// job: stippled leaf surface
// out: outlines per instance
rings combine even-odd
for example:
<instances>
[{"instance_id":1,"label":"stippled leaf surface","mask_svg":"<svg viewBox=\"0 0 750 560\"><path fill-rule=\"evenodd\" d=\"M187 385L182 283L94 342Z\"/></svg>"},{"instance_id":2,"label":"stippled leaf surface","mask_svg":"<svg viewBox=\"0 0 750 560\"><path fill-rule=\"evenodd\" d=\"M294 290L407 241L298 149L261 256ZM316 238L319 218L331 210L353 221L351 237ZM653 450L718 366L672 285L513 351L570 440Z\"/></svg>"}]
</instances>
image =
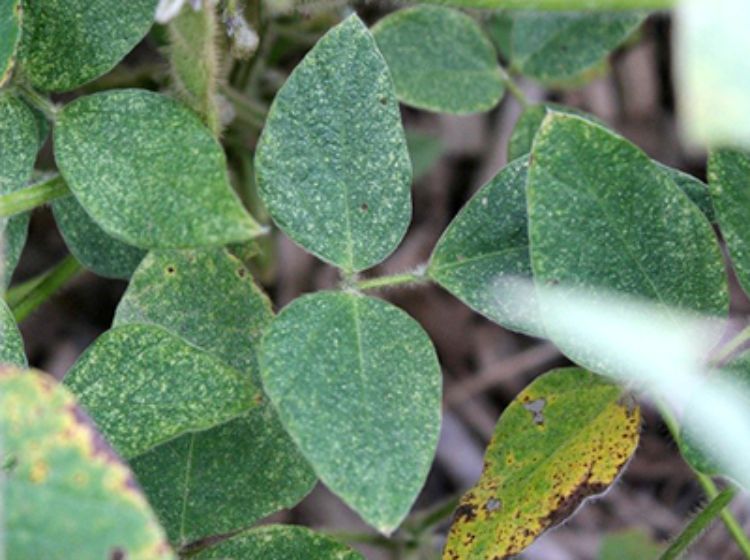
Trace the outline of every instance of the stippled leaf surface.
<instances>
[{"instance_id":1,"label":"stippled leaf surface","mask_svg":"<svg viewBox=\"0 0 750 560\"><path fill-rule=\"evenodd\" d=\"M438 242L431 257L428 269L429 276L469 306L494 321L511 329L529 332L528 326L514 323L512 308L517 302L497 297L494 286L505 277L531 278L531 264L529 259L528 226L526 203L526 186L528 158L524 157L512 162L476 193L450 224ZM541 335L541 325L530 334Z\"/></svg>"},{"instance_id":2,"label":"stippled leaf surface","mask_svg":"<svg viewBox=\"0 0 750 560\"><path fill-rule=\"evenodd\" d=\"M150 325L126 325L106 332L91 345L66 375L64 382L73 392L81 404L94 419L108 441L126 458L132 458L187 432L205 430L238 416L256 405L259 391L247 376L221 362L206 352L190 345L162 328Z\"/></svg>"},{"instance_id":3,"label":"stippled leaf surface","mask_svg":"<svg viewBox=\"0 0 750 560\"><path fill-rule=\"evenodd\" d=\"M624 139L598 125L574 116L555 113L547 116L534 142L527 186L532 269L537 282L586 289L593 299L614 293L655 302L682 310L718 316L727 314L728 288L720 250L710 224L700 211L644 153ZM597 356L582 356L576 351L576 360L599 372L602 366ZM553 340L565 348L565 341L548 332ZM540 298L543 318L545 313L544 298Z\"/></svg>"},{"instance_id":4,"label":"stippled leaf surface","mask_svg":"<svg viewBox=\"0 0 750 560\"><path fill-rule=\"evenodd\" d=\"M396 528L409 510L424 482L435 452L440 425L441 378L439 365L430 340L418 324L401 310L384 301L351 293L320 292L295 300L278 315L262 341L261 372L264 386L286 428L324 483L375 528L387 534Z\"/></svg>"},{"instance_id":5,"label":"stippled leaf surface","mask_svg":"<svg viewBox=\"0 0 750 560\"><path fill-rule=\"evenodd\" d=\"M676 0L421 0L425 3L449 5L465 8L490 9L506 8L512 9L562 11L566 12L576 11L655 9L664 9L673 7Z\"/></svg>"},{"instance_id":6,"label":"stippled leaf surface","mask_svg":"<svg viewBox=\"0 0 750 560\"><path fill-rule=\"evenodd\" d=\"M269 525L241 533L203 551L195 556L196 560L264 560L273 559L296 560L364 560L363 556L347 546L328 537L301 526L285 525Z\"/></svg>"},{"instance_id":7,"label":"stippled leaf surface","mask_svg":"<svg viewBox=\"0 0 750 560\"><path fill-rule=\"evenodd\" d=\"M745 54L750 47L750 37L747 33L747 23L750 19L750 4L744 0L682 0L678 5L675 18L679 31L676 35L675 52L678 101L682 117L683 128L689 140L711 146L733 146L750 150L750 118L746 109L750 103L750 60Z\"/></svg>"},{"instance_id":8,"label":"stippled leaf surface","mask_svg":"<svg viewBox=\"0 0 750 560\"><path fill-rule=\"evenodd\" d=\"M10 77L14 67L16 58L16 54L21 35L22 9L20 0L0 0L0 87L6 84Z\"/></svg>"},{"instance_id":9,"label":"stippled leaf surface","mask_svg":"<svg viewBox=\"0 0 750 560\"><path fill-rule=\"evenodd\" d=\"M262 198L276 224L297 243L322 259L348 271L359 271L379 263L395 249L405 233L411 218L411 167L393 84L386 63L369 31L357 16L353 15L327 33L297 66L274 100L255 156L257 184Z\"/></svg>"},{"instance_id":10,"label":"stippled leaf surface","mask_svg":"<svg viewBox=\"0 0 750 560\"><path fill-rule=\"evenodd\" d=\"M25 355L24 344L13 315L4 300L0 299L0 364L7 364L19 366L27 366L27 360Z\"/></svg>"},{"instance_id":11,"label":"stippled leaf surface","mask_svg":"<svg viewBox=\"0 0 750 560\"><path fill-rule=\"evenodd\" d=\"M646 532L636 529L608 534L602 540L597 558L597 560L655 560L659 558L665 547L656 543Z\"/></svg>"},{"instance_id":12,"label":"stippled leaf surface","mask_svg":"<svg viewBox=\"0 0 750 560\"><path fill-rule=\"evenodd\" d=\"M9 559L24 558L99 560L106 558L126 558L136 560L165 560L174 558L163 532L128 469L107 445L64 387L42 372L0 369L0 438L4 442L0 460L5 478L3 498L5 551Z\"/></svg>"},{"instance_id":13,"label":"stippled leaf surface","mask_svg":"<svg viewBox=\"0 0 750 560\"><path fill-rule=\"evenodd\" d=\"M463 114L489 110L499 102L505 90L493 45L474 19L459 11L438 6L419 6L396 11L379 21L373 29L373 34L391 72L399 100L414 107L440 112Z\"/></svg>"},{"instance_id":14,"label":"stippled leaf surface","mask_svg":"<svg viewBox=\"0 0 750 560\"><path fill-rule=\"evenodd\" d=\"M519 394L501 415L485 455L484 470L478 483L464 495L456 512L443 555L444 560L499 560L513 557L533 542L541 533L569 517L587 497L602 493L613 483L637 447L640 425L640 410L632 398L624 394L621 388L599 376L578 368L566 368L552 371L538 378Z\"/></svg>"},{"instance_id":15,"label":"stippled leaf surface","mask_svg":"<svg viewBox=\"0 0 750 560\"><path fill-rule=\"evenodd\" d=\"M655 162L658 168L669 177L674 184L687 195L687 196L698 208L704 215L709 222L715 223L716 219L715 210L708 187L704 182L689 174L677 169Z\"/></svg>"},{"instance_id":16,"label":"stippled leaf surface","mask_svg":"<svg viewBox=\"0 0 750 560\"><path fill-rule=\"evenodd\" d=\"M109 235L91 219L74 196L69 196L53 201L51 205L56 223L67 247L80 263L100 276L111 278L128 279L146 254L145 250L127 244Z\"/></svg>"},{"instance_id":17,"label":"stippled leaf surface","mask_svg":"<svg viewBox=\"0 0 750 560\"><path fill-rule=\"evenodd\" d=\"M513 16L511 47L511 58L513 66L523 74L545 81L558 81L571 78L597 65L613 50L625 41L642 22L645 16L639 13L557 13L521 11Z\"/></svg>"},{"instance_id":18,"label":"stippled leaf surface","mask_svg":"<svg viewBox=\"0 0 750 560\"><path fill-rule=\"evenodd\" d=\"M54 134L56 160L61 173L79 202L96 223L109 234L131 245L146 248L192 247L224 244L248 239L259 233L260 228L245 210L229 184L224 153L220 145L191 110L166 96L143 90L114 90L77 99L60 112Z\"/></svg>"},{"instance_id":19,"label":"stippled leaf surface","mask_svg":"<svg viewBox=\"0 0 750 560\"><path fill-rule=\"evenodd\" d=\"M110 70L146 35L153 22L157 0L130 0L126 2L112 2L108 0L45 0L24 2L24 12L20 59L24 75L37 87L46 91L68 91L94 79Z\"/></svg>"},{"instance_id":20,"label":"stippled leaf surface","mask_svg":"<svg viewBox=\"0 0 750 560\"><path fill-rule=\"evenodd\" d=\"M594 116L574 108L552 103L528 106L522 113L515 125L509 142L508 153L509 160L513 160L522 155L530 153L534 138L548 112L553 111L566 114L575 115L606 127L606 125ZM713 207L707 187L703 182L689 174L662 164L655 162L660 169L694 202L711 223L715 222L715 216Z\"/></svg>"},{"instance_id":21,"label":"stippled leaf surface","mask_svg":"<svg viewBox=\"0 0 750 560\"><path fill-rule=\"evenodd\" d=\"M264 398L260 404L237 418L205 431L187 434L154 449L135 459L131 464L173 542L186 543L208 535L224 533L244 527L280 509L294 505L310 491L316 479L310 467L281 425L271 404ZM257 358L260 337L272 318L269 302L240 262L222 249L151 252L135 273L116 313L115 324L146 323L159 325L237 369L260 386Z\"/></svg>"},{"instance_id":22,"label":"stippled leaf surface","mask_svg":"<svg viewBox=\"0 0 750 560\"><path fill-rule=\"evenodd\" d=\"M726 149L712 152L709 158L709 187L720 229L728 247L734 269L741 285L746 293L750 293L750 223L748 219L750 204L750 157L749 153Z\"/></svg>"},{"instance_id":23,"label":"stippled leaf surface","mask_svg":"<svg viewBox=\"0 0 750 560\"><path fill-rule=\"evenodd\" d=\"M574 108L554 103L544 103L546 104L531 105L523 109L521 114L515 124L508 145L508 160L512 161L531 152L532 144L537 132L548 112L552 111L579 116L600 124L603 124L594 116Z\"/></svg>"},{"instance_id":24,"label":"stippled leaf surface","mask_svg":"<svg viewBox=\"0 0 750 560\"><path fill-rule=\"evenodd\" d=\"M0 93L0 195L9 193L24 187L31 177L38 147L37 138L38 131L34 115L27 105L10 93ZM0 293L8 285L25 243L29 218L26 213L8 218L0 218L0 282Z\"/></svg>"}]
</instances>

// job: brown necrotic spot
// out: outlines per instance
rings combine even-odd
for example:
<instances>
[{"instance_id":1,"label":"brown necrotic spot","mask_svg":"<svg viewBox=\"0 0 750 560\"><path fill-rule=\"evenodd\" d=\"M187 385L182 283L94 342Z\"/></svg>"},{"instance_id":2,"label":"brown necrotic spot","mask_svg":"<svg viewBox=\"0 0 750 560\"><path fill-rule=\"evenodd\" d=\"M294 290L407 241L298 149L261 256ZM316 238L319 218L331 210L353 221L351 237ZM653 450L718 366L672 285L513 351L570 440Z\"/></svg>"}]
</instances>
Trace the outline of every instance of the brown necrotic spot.
<instances>
[{"instance_id":1,"label":"brown necrotic spot","mask_svg":"<svg viewBox=\"0 0 750 560\"><path fill-rule=\"evenodd\" d=\"M175 274L176 270L176 268L172 265L170 265L166 267L166 272L168 275L172 275Z\"/></svg>"},{"instance_id":2,"label":"brown necrotic spot","mask_svg":"<svg viewBox=\"0 0 750 560\"><path fill-rule=\"evenodd\" d=\"M472 504L462 504L456 509L454 517L457 522L462 519L466 521L471 521L476 518L476 506Z\"/></svg>"}]
</instances>

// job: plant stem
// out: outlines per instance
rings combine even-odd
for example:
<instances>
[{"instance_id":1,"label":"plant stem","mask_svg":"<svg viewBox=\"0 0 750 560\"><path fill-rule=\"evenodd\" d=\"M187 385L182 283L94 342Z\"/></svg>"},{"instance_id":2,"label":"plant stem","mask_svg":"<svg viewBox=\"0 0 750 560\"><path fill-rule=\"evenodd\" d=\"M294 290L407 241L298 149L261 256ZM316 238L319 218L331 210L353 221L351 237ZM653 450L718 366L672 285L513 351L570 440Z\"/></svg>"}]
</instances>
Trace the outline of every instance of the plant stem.
<instances>
[{"instance_id":1,"label":"plant stem","mask_svg":"<svg viewBox=\"0 0 750 560\"><path fill-rule=\"evenodd\" d=\"M508 90L516 99L524 109L528 107L530 103L522 90L511 77L507 70L501 66L500 69L503 82Z\"/></svg>"},{"instance_id":2,"label":"plant stem","mask_svg":"<svg viewBox=\"0 0 750 560\"><path fill-rule=\"evenodd\" d=\"M738 333L718 350L711 360L714 364L719 365L733 354L744 344L750 340L750 326L747 326Z\"/></svg>"},{"instance_id":3,"label":"plant stem","mask_svg":"<svg viewBox=\"0 0 750 560\"><path fill-rule=\"evenodd\" d=\"M28 281L34 285L30 290L26 290L23 296L19 298L11 308L17 323L21 322L70 280L83 270L82 265L70 254L53 268L38 277ZM15 289L24 293L23 285Z\"/></svg>"},{"instance_id":4,"label":"plant stem","mask_svg":"<svg viewBox=\"0 0 750 560\"><path fill-rule=\"evenodd\" d=\"M715 518L731 501L735 496L737 492L736 488L727 488L712 499L708 505L694 518L688 524L668 548L661 556L659 560L674 560L680 557L686 550L701 534L711 523Z\"/></svg>"},{"instance_id":5,"label":"plant stem","mask_svg":"<svg viewBox=\"0 0 750 560\"><path fill-rule=\"evenodd\" d=\"M723 508L720 513L723 522L727 530L739 548L747 559L750 560L750 541L739 523L729 509ZM676 419L665 403L656 401L657 408L674 441L679 443L679 426ZM699 472L695 472L696 477L708 498L713 500L717 497L719 493L711 478Z\"/></svg>"},{"instance_id":6,"label":"plant stem","mask_svg":"<svg viewBox=\"0 0 750 560\"><path fill-rule=\"evenodd\" d=\"M58 175L41 182L8 194L0 196L0 217L7 217L33 209L55 199L68 195L71 192L61 176Z\"/></svg>"},{"instance_id":7,"label":"plant stem","mask_svg":"<svg viewBox=\"0 0 750 560\"><path fill-rule=\"evenodd\" d=\"M743 554L748 559L750 559L750 540L737 520L728 508L723 508L720 513L722 520L728 531ZM701 473L696 473L699 482L707 495L710 499L714 499L720 494L711 478Z\"/></svg>"},{"instance_id":8,"label":"plant stem","mask_svg":"<svg viewBox=\"0 0 750 560\"><path fill-rule=\"evenodd\" d=\"M399 285L410 284L418 284L428 282L429 280L422 271L416 271L414 272L409 272L392 275L360 280L354 282L354 287L359 290L375 290Z\"/></svg>"},{"instance_id":9,"label":"plant stem","mask_svg":"<svg viewBox=\"0 0 750 560\"><path fill-rule=\"evenodd\" d=\"M19 84L17 87L17 91L21 94L28 103L43 113L48 120L52 122L55 122L59 107L49 99L39 93L31 87L25 84Z\"/></svg>"},{"instance_id":10,"label":"plant stem","mask_svg":"<svg viewBox=\"0 0 750 560\"><path fill-rule=\"evenodd\" d=\"M399 545L399 543L384 536L378 534L364 533L328 532L327 534L334 539L341 541L348 544L350 543L365 544L372 545L388 549L395 550Z\"/></svg>"}]
</instances>

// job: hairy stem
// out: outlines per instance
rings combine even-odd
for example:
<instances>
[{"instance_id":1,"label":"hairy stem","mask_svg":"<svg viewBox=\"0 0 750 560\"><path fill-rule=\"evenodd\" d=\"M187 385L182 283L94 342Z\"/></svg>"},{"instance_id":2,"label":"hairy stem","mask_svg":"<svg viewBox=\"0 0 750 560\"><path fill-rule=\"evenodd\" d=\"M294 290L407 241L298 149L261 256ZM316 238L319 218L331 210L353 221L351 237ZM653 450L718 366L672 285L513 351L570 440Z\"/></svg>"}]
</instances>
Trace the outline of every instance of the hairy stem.
<instances>
[{"instance_id":1,"label":"hairy stem","mask_svg":"<svg viewBox=\"0 0 750 560\"><path fill-rule=\"evenodd\" d=\"M203 0L200 10L196 11L188 4L183 7L178 17L171 21L168 27L168 33L170 44L168 51L172 78L178 97L200 115L206 125L217 137L220 133L221 127L219 111L216 99L216 90L219 74L218 25L213 3L208 0Z\"/></svg>"},{"instance_id":2,"label":"hairy stem","mask_svg":"<svg viewBox=\"0 0 750 560\"><path fill-rule=\"evenodd\" d=\"M60 175L56 176L22 189L0 196L0 217L6 217L21 213L35 208L53 200L70 194L70 190Z\"/></svg>"},{"instance_id":3,"label":"hairy stem","mask_svg":"<svg viewBox=\"0 0 750 560\"><path fill-rule=\"evenodd\" d=\"M747 559L750 560L750 540L743 530L741 526L729 509L723 508L720 513L723 522L727 530L739 548ZM667 405L663 403L657 402L657 406L660 414L671 435L675 442L679 442L679 426L677 421ZM709 499L713 499L717 497L719 493L711 478L701 473L696 472L696 478Z\"/></svg>"},{"instance_id":4,"label":"hairy stem","mask_svg":"<svg viewBox=\"0 0 750 560\"><path fill-rule=\"evenodd\" d=\"M688 524L661 556L660 560L674 560L681 557L687 549L707 528L732 500L738 491L734 488L727 488L712 499L710 503L695 517Z\"/></svg>"},{"instance_id":5,"label":"hairy stem","mask_svg":"<svg viewBox=\"0 0 750 560\"><path fill-rule=\"evenodd\" d=\"M14 296L13 290L8 292L8 301L13 300L11 307L16 322L20 323L47 300L70 280L76 276L83 270L82 266L73 256L69 255L48 271L37 277L28 281L30 288L24 290L24 284L14 289L16 294L23 293L21 297Z\"/></svg>"}]
</instances>

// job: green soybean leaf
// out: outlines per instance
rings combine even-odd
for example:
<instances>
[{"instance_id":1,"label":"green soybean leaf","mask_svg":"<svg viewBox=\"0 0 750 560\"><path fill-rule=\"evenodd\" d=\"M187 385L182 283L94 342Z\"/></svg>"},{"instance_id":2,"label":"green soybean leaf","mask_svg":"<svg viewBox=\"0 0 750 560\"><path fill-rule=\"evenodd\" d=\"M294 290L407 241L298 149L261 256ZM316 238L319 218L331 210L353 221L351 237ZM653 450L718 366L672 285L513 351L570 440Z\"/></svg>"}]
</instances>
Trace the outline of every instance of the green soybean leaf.
<instances>
[{"instance_id":1,"label":"green soybean leaf","mask_svg":"<svg viewBox=\"0 0 750 560\"><path fill-rule=\"evenodd\" d=\"M549 111L575 115L606 127L604 123L594 116L579 110L561 105L551 103L547 104L529 106L524 110L516 123L510 139L508 151L509 160L513 160L531 151L534 138L542 122ZM656 162L658 168L668 176L698 207L708 220L713 223L715 219L714 209L707 186L700 180L686 173Z\"/></svg>"},{"instance_id":2,"label":"green soybean leaf","mask_svg":"<svg viewBox=\"0 0 750 560\"><path fill-rule=\"evenodd\" d=\"M411 217L410 181L411 167L393 85L387 66L369 31L354 14L329 31L304 58L278 93L271 108L255 157L257 182L262 199L277 225L297 243L322 259L350 272L366 269L385 259L403 238Z\"/></svg>"},{"instance_id":3,"label":"green soybean leaf","mask_svg":"<svg viewBox=\"0 0 750 560\"><path fill-rule=\"evenodd\" d=\"M56 159L61 173L79 202L96 223L112 236L131 245L147 248L188 247L225 244L248 239L260 233L260 228L244 209L229 184L224 153L220 145L192 111L177 102L159 94L141 90L114 90L77 99L60 112L54 134Z\"/></svg>"},{"instance_id":4,"label":"green soybean leaf","mask_svg":"<svg viewBox=\"0 0 750 560\"><path fill-rule=\"evenodd\" d=\"M266 560L273 559L296 560L365 560L361 554L342 544L328 537L301 526L283 525L269 525L243 532L204 550L193 557L197 560Z\"/></svg>"},{"instance_id":5,"label":"green soybean leaf","mask_svg":"<svg viewBox=\"0 0 750 560\"><path fill-rule=\"evenodd\" d=\"M10 78L15 64L17 50L20 39L21 33L22 11L21 0L0 0L0 87L4 86Z\"/></svg>"},{"instance_id":6,"label":"green soybean leaf","mask_svg":"<svg viewBox=\"0 0 750 560\"><path fill-rule=\"evenodd\" d=\"M505 327L530 334L540 335L543 329L540 323L537 329L529 330L528 325L515 324L513 307L517 302L498 298L493 287L505 277L531 278L531 264L529 258L528 225L526 203L526 186L528 158L524 157L511 163L479 190L453 220L438 242L430 259L428 270L429 276L473 309Z\"/></svg>"},{"instance_id":7,"label":"green soybean leaf","mask_svg":"<svg viewBox=\"0 0 750 560\"><path fill-rule=\"evenodd\" d=\"M159 327L148 325L126 325L106 332L93 343L65 376L64 382L74 393L83 407L89 412L109 442L126 458L135 457L186 432L205 430L238 416L254 406L259 392L249 378L203 351L185 342Z\"/></svg>"},{"instance_id":8,"label":"green soybean leaf","mask_svg":"<svg viewBox=\"0 0 750 560\"><path fill-rule=\"evenodd\" d=\"M708 168L710 194L715 208L720 229L727 245L737 277L744 291L750 294L750 224L747 220L747 209L750 205L750 155L744 152L726 149L714 151L710 154Z\"/></svg>"},{"instance_id":9,"label":"green soybean leaf","mask_svg":"<svg viewBox=\"0 0 750 560\"><path fill-rule=\"evenodd\" d=\"M8 558L49 558L74 557L81 560L99 560L103 558L126 558L136 560L166 560L174 557L155 518L129 470L102 439L66 389L41 372L0 368L0 439L3 443L2 467L5 480L1 506L4 512L4 547Z\"/></svg>"},{"instance_id":10,"label":"green soybean leaf","mask_svg":"<svg viewBox=\"0 0 750 560\"><path fill-rule=\"evenodd\" d=\"M489 110L499 102L504 92L504 85L492 43L474 19L456 10L433 6L419 6L396 11L379 21L373 29L373 34L391 72L399 100L414 107L440 112L463 114Z\"/></svg>"},{"instance_id":11,"label":"green soybean leaf","mask_svg":"<svg viewBox=\"0 0 750 560\"><path fill-rule=\"evenodd\" d=\"M578 368L565 368L552 371L538 378L519 394L501 415L486 453L483 472L478 483L463 496L455 514L443 555L444 560L466 559L481 560L508 558L521 552L546 530L568 518L585 499L603 492L614 482L637 447L640 425L640 411L635 401L618 386L594 374Z\"/></svg>"},{"instance_id":12,"label":"green soybean leaf","mask_svg":"<svg viewBox=\"0 0 750 560\"><path fill-rule=\"evenodd\" d=\"M262 342L261 370L264 386L286 428L324 483L375 528L387 534L397 527L409 510L423 484L435 452L440 425L441 379L439 365L430 340L418 324L401 310L383 301L350 293L319 292L296 300L284 309L271 325Z\"/></svg>"},{"instance_id":13,"label":"green soybean leaf","mask_svg":"<svg viewBox=\"0 0 750 560\"><path fill-rule=\"evenodd\" d=\"M122 242L108 234L92 220L78 202L73 195L52 201L52 208L56 223L68 248L80 263L100 276L111 278L128 279L145 255L145 251Z\"/></svg>"},{"instance_id":14,"label":"green soybean leaf","mask_svg":"<svg viewBox=\"0 0 750 560\"><path fill-rule=\"evenodd\" d=\"M134 460L132 466L173 542L184 544L209 535L224 533L244 527L278 510L296 504L311 490L317 478L281 425L270 403L261 397L259 405L233 420L205 431L187 434L154 449ZM221 248L198 251L160 251L150 253L135 273L116 313L115 324L146 323L159 325L240 371L259 385L257 349L261 335L272 319L269 302L241 263Z\"/></svg>"},{"instance_id":15,"label":"green soybean leaf","mask_svg":"<svg viewBox=\"0 0 750 560\"><path fill-rule=\"evenodd\" d=\"M68 91L94 79L112 69L147 33L153 22L157 0L130 0L126 2L113 2L106 0L45 0L23 2L24 12L20 57L24 75L38 88L47 91Z\"/></svg>"},{"instance_id":16,"label":"green soybean leaf","mask_svg":"<svg viewBox=\"0 0 750 560\"><path fill-rule=\"evenodd\" d=\"M750 18L750 4L744 0L682 0L676 11L676 24L679 31L676 35L675 51L678 100L685 132L689 140L712 146L728 146L750 149L750 118L746 110L750 102L750 61L745 55L750 45L746 23Z\"/></svg>"},{"instance_id":17,"label":"green soybean leaf","mask_svg":"<svg viewBox=\"0 0 750 560\"><path fill-rule=\"evenodd\" d=\"M544 103L546 104L532 105L525 108L514 126L508 146L508 160L512 161L522 156L530 153L534 138L548 112L552 111L579 116L603 125L603 123L594 116L574 108L552 103Z\"/></svg>"},{"instance_id":18,"label":"green soybean leaf","mask_svg":"<svg viewBox=\"0 0 750 560\"><path fill-rule=\"evenodd\" d=\"M38 148L37 139L37 125L32 111L19 99L9 93L0 93L0 195L15 191L25 186L31 177ZM20 257L21 252L25 243L29 218L25 213L9 218L0 218L0 292L4 291L8 284Z\"/></svg>"},{"instance_id":19,"label":"green soybean leaf","mask_svg":"<svg viewBox=\"0 0 750 560\"><path fill-rule=\"evenodd\" d=\"M709 222L715 223L716 219L715 210L708 187L704 182L689 174L662 164L655 162L660 170L665 173L678 188L680 188L705 216Z\"/></svg>"},{"instance_id":20,"label":"green soybean leaf","mask_svg":"<svg viewBox=\"0 0 750 560\"><path fill-rule=\"evenodd\" d=\"M601 63L607 55L625 41L638 27L644 19L644 15L637 13L558 13L521 11L514 15L512 33L512 64L519 72L542 81L553 82L572 78Z\"/></svg>"},{"instance_id":21,"label":"green soybean leaf","mask_svg":"<svg viewBox=\"0 0 750 560\"><path fill-rule=\"evenodd\" d=\"M535 140L528 175L527 189L532 269L537 282L587 290L593 301L612 293L650 301L686 311L718 316L727 315L728 289L721 253L710 224L683 192L644 153L621 137L595 124L575 116L554 113L547 116ZM598 372L603 367L598 356L582 356L577 349L575 359ZM555 333L549 333L555 342L569 349ZM541 297L543 318L546 306Z\"/></svg>"},{"instance_id":22,"label":"green soybean leaf","mask_svg":"<svg viewBox=\"0 0 750 560\"><path fill-rule=\"evenodd\" d=\"M415 182L422 178L440 158L444 149L443 145L439 138L432 135L414 131L406 131L406 137L410 158L412 162L413 176Z\"/></svg>"},{"instance_id":23,"label":"green soybean leaf","mask_svg":"<svg viewBox=\"0 0 750 560\"><path fill-rule=\"evenodd\" d=\"M8 307L4 300L0 299L0 364L8 364L25 367L27 364L25 353L23 340L17 326L12 313Z\"/></svg>"},{"instance_id":24,"label":"green soybean leaf","mask_svg":"<svg viewBox=\"0 0 750 560\"><path fill-rule=\"evenodd\" d=\"M655 560L660 557L665 547L656 543L648 534L641 530L632 530L609 534L604 537L596 560Z\"/></svg>"}]
</instances>

